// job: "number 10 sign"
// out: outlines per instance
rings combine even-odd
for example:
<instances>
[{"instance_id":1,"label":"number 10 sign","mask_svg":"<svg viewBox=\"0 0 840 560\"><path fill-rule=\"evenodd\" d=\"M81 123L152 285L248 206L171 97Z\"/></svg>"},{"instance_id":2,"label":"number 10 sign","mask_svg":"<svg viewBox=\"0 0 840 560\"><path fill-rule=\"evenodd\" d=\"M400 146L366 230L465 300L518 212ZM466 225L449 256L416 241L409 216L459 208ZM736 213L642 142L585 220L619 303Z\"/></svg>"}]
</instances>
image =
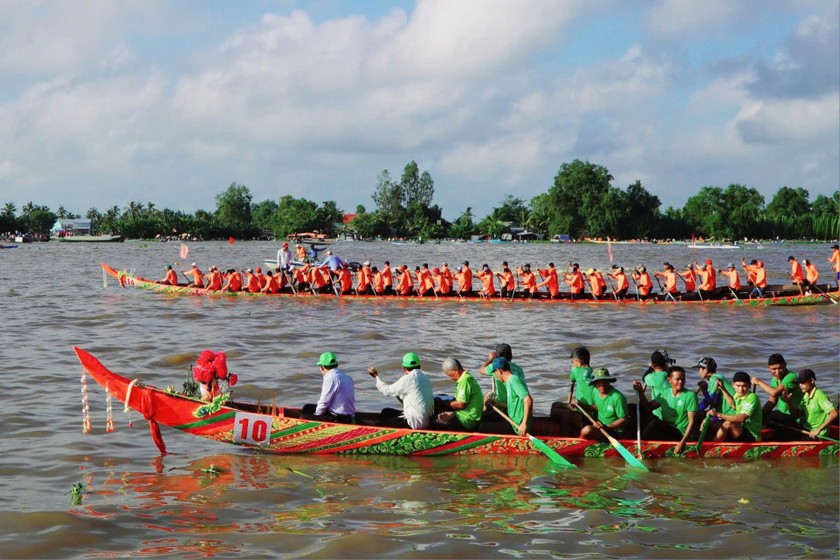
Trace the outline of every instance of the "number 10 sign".
<instances>
[{"instance_id":1,"label":"number 10 sign","mask_svg":"<svg viewBox=\"0 0 840 560\"><path fill-rule=\"evenodd\" d=\"M267 415L261 415L237 411L235 419L233 442L264 446L269 445L270 440L272 417Z\"/></svg>"}]
</instances>

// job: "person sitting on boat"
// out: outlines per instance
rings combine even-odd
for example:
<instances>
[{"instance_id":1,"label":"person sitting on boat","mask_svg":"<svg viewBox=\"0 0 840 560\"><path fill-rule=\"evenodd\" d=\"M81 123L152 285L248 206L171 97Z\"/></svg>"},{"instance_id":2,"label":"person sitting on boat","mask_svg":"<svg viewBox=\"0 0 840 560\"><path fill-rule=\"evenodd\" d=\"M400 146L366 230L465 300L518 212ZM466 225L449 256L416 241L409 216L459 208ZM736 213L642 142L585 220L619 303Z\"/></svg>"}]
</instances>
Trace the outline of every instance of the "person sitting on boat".
<instances>
[{"instance_id":1,"label":"person sitting on boat","mask_svg":"<svg viewBox=\"0 0 840 560\"><path fill-rule=\"evenodd\" d=\"M348 265L345 263L337 270L337 277L340 293L343 295L347 295L353 293L353 284L352 275Z\"/></svg>"},{"instance_id":2,"label":"person sitting on boat","mask_svg":"<svg viewBox=\"0 0 840 560\"><path fill-rule=\"evenodd\" d=\"M828 427L837 421L838 412L823 390L816 387L816 377L814 371L810 369L804 369L798 373L796 381L803 395L797 410L798 421L801 428L808 432L808 437L816 438L828 436Z\"/></svg>"},{"instance_id":3,"label":"person sitting on boat","mask_svg":"<svg viewBox=\"0 0 840 560\"><path fill-rule=\"evenodd\" d=\"M555 300L559 295L560 289L558 276L553 262L549 262L546 269L538 269L538 273L544 281L537 284L537 290L542 287L546 287L550 298Z\"/></svg>"},{"instance_id":4,"label":"person sitting on boat","mask_svg":"<svg viewBox=\"0 0 840 560\"><path fill-rule=\"evenodd\" d=\"M482 283L482 287L480 294L484 299L494 297L496 292L494 281L494 275L488 264L484 263L480 271L477 272L476 275Z\"/></svg>"},{"instance_id":5,"label":"person sitting on boat","mask_svg":"<svg viewBox=\"0 0 840 560\"><path fill-rule=\"evenodd\" d=\"M515 291L515 278L506 261L503 264L502 272L497 274L499 281L502 298L512 298Z\"/></svg>"},{"instance_id":6,"label":"person sitting on boat","mask_svg":"<svg viewBox=\"0 0 840 560\"><path fill-rule=\"evenodd\" d=\"M437 291L439 296L450 296L452 291L452 280L451 273L445 276L441 268L435 267L432 271L433 280L436 281L438 286Z\"/></svg>"},{"instance_id":7,"label":"person sitting on boat","mask_svg":"<svg viewBox=\"0 0 840 560\"><path fill-rule=\"evenodd\" d=\"M355 422L355 395L353 379L348 375L338 368L338 361L336 355L332 352L323 352L316 364L320 368L320 372L323 377L320 397L317 404L307 404L302 408L300 416L303 419L350 424Z\"/></svg>"},{"instance_id":8,"label":"person sitting on boat","mask_svg":"<svg viewBox=\"0 0 840 560\"><path fill-rule=\"evenodd\" d=\"M398 269L398 284L396 290L397 294L401 296L411 296L414 292L414 283L410 271L406 265L401 265Z\"/></svg>"},{"instance_id":9,"label":"person sitting on boat","mask_svg":"<svg viewBox=\"0 0 840 560\"><path fill-rule=\"evenodd\" d=\"M715 270L711 259L706 259L705 263L702 267L695 261L694 265L696 274L700 279L700 283L698 290L701 296L707 298L711 297L716 287L716 279Z\"/></svg>"},{"instance_id":10,"label":"person sitting on boat","mask_svg":"<svg viewBox=\"0 0 840 560\"><path fill-rule=\"evenodd\" d=\"M608 273L608 276L616 280L616 287L614 293L617 299L620 300L624 300L629 289L629 282L625 273L624 268L618 265L612 265L612 272Z\"/></svg>"},{"instance_id":11,"label":"person sitting on boat","mask_svg":"<svg viewBox=\"0 0 840 560\"><path fill-rule=\"evenodd\" d=\"M222 287L223 291L237 292L242 290L243 284L242 277L240 273L234 269L228 269L227 274L224 285Z\"/></svg>"},{"instance_id":12,"label":"person sitting on boat","mask_svg":"<svg viewBox=\"0 0 840 560\"><path fill-rule=\"evenodd\" d=\"M741 288L741 284L740 280L739 275L735 267L734 263L728 263L726 270L718 269L718 274L726 278L728 282L728 286L734 293Z\"/></svg>"},{"instance_id":13,"label":"person sitting on boat","mask_svg":"<svg viewBox=\"0 0 840 560\"><path fill-rule=\"evenodd\" d=\"M628 409L626 397L611 384L616 381L606 368L598 368L593 371L592 378L587 382L594 388L592 392L593 408L597 415L595 424L589 424L582 427L579 437L586 439L605 440L606 438L600 429L604 429L611 435L618 438L622 437L624 433L624 428L628 420Z\"/></svg>"},{"instance_id":14,"label":"person sitting on boat","mask_svg":"<svg viewBox=\"0 0 840 560\"><path fill-rule=\"evenodd\" d=\"M500 409L505 410L507 406L507 391L504 382L494 375L494 360L499 357L504 357L509 363L511 370L515 376L525 379L524 371L521 366L513 361L511 345L504 343L500 343L489 353L487 358L478 371L482 374L492 377L493 384L493 388L491 392L485 396L485 408L483 416L483 421L504 421L492 407L495 406Z\"/></svg>"},{"instance_id":15,"label":"person sitting on boat","mask_svg":"<svg viewBox=\"0 0 840 560\"><path fill-rule=\"evenodd\" d=\"M661 277L665 280L665 285L663 289L664 293L663 298L669 298L676 302L676 298L679 293L677 286L677 274L673 266L668 262L663 262L663 272L654 272L654 276Z\"/></svg>"},{"instance_id":16,"label":"person sitting on boat","mask_svg":"<svg viewBox=\"0 0 840 560\"><path fill-rule=\"evenodd\" d=\"M687 264L683 272L676 273L683 279L685 286L685 291L688 293L696 291L696 274L693 265Z\"/></svg>"},{"instance_id":17,"label":"person sitting on boat","mask_svg":"<svg viewBox=\"0 0 840 560\"><path fill-rule=\"evenodd\" d=\"M646 270L646 266L638 265L631 274L636 284L638 292L637 293L639 300L645 300L651 296L652 286L652 281L649 274Z\"/></svg>"},{"instance_id":18,"label":"person sitting on boat","mask_svg":"<svg viewBox=\"0 0 840 560\"><path fill-rule=\"evenodd\" d=\"M700 413L704 413L712 408L719 410L726 414L733 414L735 411L728 404L722 395L723 387L732 395L735 391L729 380L723 375L717 372L717 363L713 358L707 356L700 359L696 365L700 379L698 383L703 399L699 402L698 409Z\"/></svg>"},{"instance_id":19,"label":"person sitting on boat","mask_svg":"<svg viewBox=\"0 0 840 560\"><path fill-rule=\"evenodd\" d=\"M458 292L465 296L473 296L473 291L472 285L473 281L473 272L469 265L469 261L464 260L461 267L461 280L459 283Z\"/></svg>"},{"instance_id":20,"label":"person sitting on boat","mask_svg":"<svg viewBox=\"0 0 840 560\"><path fill-rule=\"evenodd\" d=\"M766 276L766 272L763 261L758 261L753 258L748 266L744 257L741 257L742 267L747 274L747 284L753 286L749 296L751 300L753 297L764 298L764 291L767 286Z\"/></svg>"},{"instance_id":21,"label":"person sitting on boat","mask_svg":"<svg viewBox=\"0 0 840 560\"><path fill-rule=\"evenodd\" d=\"M265 285L262 287L261 292L268 294L274 294L279 293L280 289L280 285L278 279L281 276L278 274L274 275L271 270L267 270L265 275L266 279Z\"/></svg>"},{"instance_id":22,"label":"person sitting on boat","mask_svg":"<svg viewBox=\"0 0 840 560\"><path fill-rule=\"evenodd\" d=\"M674 365L668 369L668 379L670 390L659 394L654 400L649 401L645 396L645 386L637 380L633 382L633 389L637 392L641 410L646 411L661 409L661 419L652 415L642 431L642 438L648 440L678 441L674 451L681 454L695 426L698 408L697 395L692 391L685 390L685 371L682 367Z\"/></svg>"},{"instance_id":23,"label":"person sitting on boat","mask_svg":"<svg viewBox=\"0 0 840 560\"><path fill-rule=\"evenodd\" d=\"M208 281L206 287L208 290L212 290L217 291L221 290L223 283L222 274L216 265L211 265L207 277Z\"/></svg>"},{"instance_id":24,"label":"person sitting on boat","mask_svg":"<svg viewBox=\"0 0 840 560\"><path fill-rule=\"evenodd\" d=\"M840 287L840 245L836 244L831 246L832 252L831 256L826 260L832 265L835 272L835 278L838 290Z\"/></svg>"},{"instance_id":25,"label":"person sitting on boat","mask_svg":"<svg viewBox=\"0 0 840 560\"><path fill-rule=\"evenodd\" d=\"M284 272L288 271L291 266L292 257L288 242L283 242L280 250L278 250L276 259L277 263L277 267L276 271Z\"/></svg>"},{"instance_id":26,"label":"person sitting on boat","mask_svg":"<svg viewBox=\"0 0 840 560\"><path fill-rule=\"evenodd\" d=\"M532 271L529 263L527 263L522 267L517 267L516 272L517 275L520 279L520 284L522 285L524 297L533 298L537 293L537 286L536 279Z\"/></svg>"},{"instance_id":27,"label":"person sitting on boat","mask_svg":"<svg viewBox=\"0 0 840 560\"><path fill-rule=\"evenodd\" d=\"M584 284L583 277L579 269L579 263L570 263L571 271L568 273L564 274L564 282L570 286L570 298L574 300L580 298L584 290Z\"/></svg>"},{"instance_id":28,"label":"person sitting on boat","mask_svg":"<svg viewBox=\"0 0 840 560\"><path fill-rule=\"evenodd\" d=\"M204 288L204 275L202 271L198 268L196 263L192 263L191 268L185 275L191 275L193 279L188 285L188 287Z\"/></svg>"},{"instance_id":29,"label":"person sitting on boat","mask_svg":"<svg viewBox=\"0 0 840 560\"><path fill-rule=\"evenodd\" d=\"M594 268L590 268L586 270L586 276L589 282L591 295L596 300L603 296L606 291L607 285L600 271Z\"/></svg>"},{"instance_id":30,"label":"person sitting on boat","mask_svg":"<svg viewBox=\"0 0 840 560\"><path fill-rule=\"evenodd\" d=\"M261 288L259 277L249 268L245 270L245 281L244 285L243 290L252 293L259 293L261 290Z\"/></svg>"},{"instance_id":31,"label":"person sitting on boat","mask_svg":"<svg viewBox=\"0 0 840 560\"><path fill-rule=\"evenodd\" d=\"M417 269L416 273L418 285L418 294L422 297L428 297L436 294L436 290L433 276L431 271L428 267L428 263L423 263L421 267Z\"/></svg>"},{"instance_id":32,"label":"person sitting on boat","mask_svg":"<svg viewBox=\"0 0 840 560\"><path fill-rule=\"evenodd\" d=\"M386 260L383 264L382 271L383 287L384 285L383 292L384 295L394 295L395 293L393 287L393 277L392 270L390 266L390 262Z\"/></svg>"},{"instance_id":33,"label":"person sitting on boat","mask_svg":"<svg viewBox=\"0 0 840 560\"><path fill-rule=\"evenodd\" d=\"M709 410L709 415L719 418L723 421L718 428L714 436L716 442L730 441L739 442L761 442L762 416L762 410L760 401L757 395L751 391L751 380L749 374L743 371L738 371L733 375L732 386L734 390L734 395L730 394L725 385L721 384L720 388L723 396L728 405L735 412L728 414L718 411L713 408Z\"/></svg>"},{"instance_id":34,"label":"person sitting on boat","mask_svg":"<svg viewBox=\"0 0 840 560\"><path fill-rule=\"evenodd\" d=\"M508 433L512 430L519 435L524 435L530 432L533 419L533 399L523 378L513 373L510 362L504 357L496 357L491 364L494 378L504 385L506 393L506 404L507 414L516 425L515 430L507 420L501 422L495 421L490 422L483 419L478 430L485 433Z\"/></svg>"},{"instance_id":35,"label":"person sitting on boat","mask_svg":"<svg viewBox=\"0 0 840 560\"><path fill-rule=\"evenodd\" d=\"M790 255L788 259L791 267L789 274L791 281L791 283L797 286L801 295L804 295L804 288L805 284L802 266L797 261L794 256Z\"/></svg>"},{"instance_id":36,"label":"person sitting on boat","mask_svg":"<svg viewBox=\"0 0 840 560\"><path fill-rule=\"evenodd\" d=\"M305 251L307 255L311 260L313 262L318 260L319 253L324 250L324 247L318 247L314 244L310 244L309 249Z\"/></svg>"},{"instance_id":37,"label":"person sitting on boat","mask_svg":"<svg viewBox=\"0 0 840 560\"><path fill-rule=\"evenodd\" d=\"M300 263L307 263L312 262L310 258L302 244L296 244L295 249L295 259Z\"/></svg>"},{"instance_id":38,"label":"person sitting on boat","mask_svg":"<svg viewBox=\"0 0 840 560\"><path fill-rule=\"evenodd\" d=\"M474 431L478 426L482 417L484 403L482 391L476 379L467 371L463 367L459 360L450 357L445 359L442 365L442 370L444 374L456 383L456 393L453 400L435 400L436 408L440 407L448 409L437 413L435 427L448 430L463 431Z\"/></svg>"},{"instance_id":39,"label":"person sitting on boat","mask_svg":"<svg viewBox=\"0 0 840 560\"><path fill-rule=\"evenodd\" d=\"M170 285L174 286L178 284L178 276L170 263L165 266L166 273L165 277L158 282L161 284Z\"/></svg>"},{"instance_id":40,"label":"person sitting on boat","mask_svg":"<svg viewBox=\"0 0 840 560\"><path fill-rule=\"evenodd\" d=\"M357 271L356 293L360 295L372 293L372 273L369 261L365 261L361 267Z\"/></svg>"},{"instance_id":41,"label":"person sitting on boat","mask_svg":"<svg viewBox=\"0 0 840 560\"><path fill-rule=\"evenodd\" d=\"M559 402L551 403L550 416L552 421L559 424L561 435L569 437L577 437L586 423L585 417L575 408L575 404L594 406L594 401L592 397L594 389L590 383L593 377L593 370L590 364L590 352L586 346L580 346L573 349L569 357L571 364L569 376L571 384L567 403Z\"/></svg>"},{"instance_id":42,"label":"person sitting on boat","mask_svg":"<svg viewBox=\"0 0 840 560\"><path fill-rule=\"evenodd\" d=\"M657 400L658 398L671 390L671 385L668 379L668 369L676 362L671 359L665 350L660 349L653 352L650 357L649 366L642 379L644 386L650 388L651 396L651 400ZM653 415L662 421L662 409L653 409Z\"/></svg>"},{"instance_id":43,"label":"person sitting on boat","mask_svg":"<svg viewBox=\"0 0 840 560\"><path fill-rule=\"evenodd\" d=\"M409 352L402 357L403 376L397 381L389 385L382 381L376 368L369 367L368 372L376 381L376 387L383 395L396 397L402 402L403 408L402 412L391 408L382 409L380 422L382 426L417 429L425 429L429 427L431 418L434 412L434 399L432 383L421 369L420 357L415 353Z\"/></svg>"},{"instance_id":44,"label":"person sitting on boat","mask_svg":"<svg viewBox=\"0 0 840 560\"><path fill-rule=\"evenodd\" d=\"M769 425L775 424L790 427L796 427L796 418L791 414L793 410L800 409L803 396L802 392L797 382L797 374L789 370L784 357L778 353L772 353L768 359L768 369L772 376L770 384L766 383L757 376L753 376L751 383L768 393L768 398L763 407L763 418L765 423ZM783 398L783 393L787 393L787 398Z\"/></svg>"},{"instance_id":45,"label":"person sitting on boat","mask_svg":"<svg viewBox=\"0 0 840 560\"><path fill-rule=\"evenodd\" d=\"M815 265L808 259L804 259L803 262L805 277L804 282L803 282L805 286L816 286L818 282L819 278L819 273Z\"/></svg>"}]
</instances>

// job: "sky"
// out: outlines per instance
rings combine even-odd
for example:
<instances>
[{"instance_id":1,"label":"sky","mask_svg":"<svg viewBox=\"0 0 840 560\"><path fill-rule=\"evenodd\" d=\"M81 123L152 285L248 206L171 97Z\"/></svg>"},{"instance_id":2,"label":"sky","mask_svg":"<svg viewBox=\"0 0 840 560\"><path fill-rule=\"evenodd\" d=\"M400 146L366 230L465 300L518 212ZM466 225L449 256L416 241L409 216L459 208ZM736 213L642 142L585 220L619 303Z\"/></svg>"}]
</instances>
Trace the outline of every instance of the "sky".
<instances>
[{"instance_id":1,"label":"sky","mask_svg":"<svg viewBox=\"0 0 840 560\"><path fill-rule=\"evenodd\" d=\"M190 213L216 209L215 197L233 183L248 186L255 203L288 195L318 202L333 200L348 214L360 204L374 211L372 194L383 169L397 180L412 159L435 180L435 202L452 221L469 207L480 220L509 194L526 202L549 189L561 165L579 159L606 167L621 190L638 180L667 207L680 207L704 186L745 185L762 193L768 203L781 186L806 188L812 197L832 194L840 184L840 2L803 0L734 1L730 0L548 0L287 1L281 0L0 0L0 204L60 206L79 214L138 202Z\"/></svg>"}]
</instances>

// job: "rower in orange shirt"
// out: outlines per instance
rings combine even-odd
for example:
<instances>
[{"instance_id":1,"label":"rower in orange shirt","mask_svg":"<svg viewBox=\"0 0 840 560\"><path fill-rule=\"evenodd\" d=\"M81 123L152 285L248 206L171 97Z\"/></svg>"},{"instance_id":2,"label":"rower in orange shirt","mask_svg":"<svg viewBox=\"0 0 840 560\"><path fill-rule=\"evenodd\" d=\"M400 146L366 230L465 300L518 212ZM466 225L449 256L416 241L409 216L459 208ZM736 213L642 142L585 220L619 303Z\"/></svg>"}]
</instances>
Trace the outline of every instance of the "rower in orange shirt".
<instances>
[{"instance_id":1,"label":"rower in orange shirt","mask_svg":"<svg viewBox=\"0 0 840 560\"><path fill-rule=\"evenodd\" d=\"M726 270L718 269L718 273L722 276L727 278L728 282L728 287L733 290L737 290L741 288L740 278L736 269L733 263L729 263Z\"/></svg>"},{"instance_id":2,"label":"rower in orange shirt","mask_svg":"<svg viewBox=\"0 0 840 560\"><path fill-rule=\"evenodd\" d=\"M196 263L192 263L191 268L185 275L191 275L194 279L187 285L190 287L204 288L204 276L201 270L197 267Z\"/></svg>"},{"instance_id":3,"label":"rower in orange shirt","mask_svg":"<svg viewBox=\"0 0 840 560\"><path fill-rule=\"evenodd\" d=\"M223 283L222 276L221 272L216 265L212 265L209 270L208 275L208 282L206 286L207 289L217 291L221 290Z\"/></svg>"},{"instance_id":4,"label":"rower in orange shirt","mask_svg":"<svg viewBox=\"0 0 840 560\"><path fill-rule=\"evenodd\" d=\"M265 278L266 282L265 283L261 290L262 293L273 294L279 293L280 287L278 280L280 275L275 276L270 269L266 271Z\"/></svg>"},{"instance_id":5,"label":"rower in orange shirt","mask_svg":"<svg viewBox=\"0 0 840 560\"><path fill-rule=\"evenodd\" d=\"M748 274L748 280L753 286L749 296L752 300L753 296L760 298L764 298L764 291L767 286L766 273L763 261L756 261L754 258L748 266L742 256L742 265Z\"/></svg>"},{"instance_id":6,"label":"rower in orange shirt","mask_svg":"<svg viewBox=\"0 0 840 560\"><path fill-rule=\"evenodd\" d=\"M664 292L664 300L669 298L676 303L676 296L678 295L677 280L677 274L673 266L668 261L663 264L663 272L654 272L655 277L663 277L665 281Z\"/></svg>"},{"instance_id":7,"label":"rower in orange shirt","mask_svg":"<svg viewBox=\"0 0 840 560\"><path fill-rule=\"evenodd\" d=\"M463 283L459 281L459 293L466 296L473 295L472 283L473 281L473 273L469 266L469 262L465 260L462 264L461 270Z\"/></svg>"},{"instance_id":8,"label":"rower in orange shirt","mask_svg":"<svg viewBox=\"0 0 840 560\"><path fill-rule=\"evenodd\" d=\"M523 267L517 267L516 272L520 279L520 283L523 287L523 294L524 296L532 299L537 292L537 286L536 279L531 269L530 264L526 263Z\"/></svg>"},{"instance_id":9,"label":"rower in orange shirt","mask_svg":"<svg viewBox=\"0 0 840 560\"><path fill-rule=\"evenodd\" d=\"M165 284L174 286L178 284L178 278L177 273L173 270L172 265L168 264L165 266L166 272L167 270L165 277L158 282L161 284Z\"/></svg>"},{"instance_id":10,"label":"rower in orange shirt","mask_svg":"<svg viewBox=\"0 0 840 560\"><path fill-rule=\"evenodd\" d=\"M596 268L590 268L585 272L590 285L590 291L594 299L597 300L604 295L607 285L603 276Z\"/></svg>"},{"instance_id":11,"label":"rower in orange shirt","mask_svg":"<svg viewBox=\"0 0 840 560\"><path fill-rule=\"evenodd\" d=\"M439 284L441 288L438 292L441 292L445 286L448 286L447 294L451 292L454 287L453 276L452 271L448 267L447 262L443 262L440 268L440 275Z\"/></svg>"},{"instance_id":12,"label":"rower in orange shirt","mask_svg":"<svg viewBox=\"0 0 840 560\"><path fill-rule=\"evenodd\" d=\"M261 289L258 276L249 268L245 270L245 277L246 279L244 289L243 291L254 293L259 293Z\"/></svg>"},{"instance_id":13,"label":"rower in orange shirt","mask_svg":"<svg viewBox=\"0 0 840 560\"><path fill-rule=\"evenodd\" d=\"M642 300L646 299L651 296L652 284L651 276L647 272L645 266L641 265L636 267L632 273L632 276L637 284L638 298Z\"/></svg>"},{"instance_id":14,"label":"rower in orange shirt","mask_svg":"<svg viewBox=\"0 0 840 560\"><path fill-rule=\"evenodd\" d=\"M242 278L240 273L234 269L229 269L227 277L224 284L222 288L223 291L227 291L236 292L242 290Z\"/></svg>"},{"instance_id":15,"label":"rower in orange shirt","mask_svg":"<svg viewBox=\"0 0 840 560\"><path fill-rule=\"evenodd\" d=\"M696 289L696 275L693 267L690 263L685 266L685 271L681 273L677 272L678 276L683 279L685 286L685 292L694 292Z\"/></svg>"},{"instance_id":16,"label":"rower in orange shirt","mask_svg":"<svg viewBox=\"0 0 840 560\"><path fill-rule=\"evenodd\" d=\"M501 294L502 298L509 298L514 295L515 287L515 278L506 261L503 264L503 269L501 273L496 273L499 279Z\"/></svg>"},{"instance_id":17,"label":"rower in orange shirt","mask_svg":"<svg viewBox=\"0 0 840 560\"><path fill-rule=\"evenodd\" d=\"M371 270L372 276L372 288L375 295L382 295L384 292L384 285L382 272L377 269L379 267L373 266Z\"/></svg>"},{"instance_id":18,"label":"rower in orange shirt","mask_svg":"<svg viewBox=\"0 0 840 560\"><path fill-rule=\"evenodd\" d=\"M537 284L537 289L544 286L547 288L549 295L551 299L556 299L559 294L559 282L557 273L553 262L549 262L547 269L539 270L537 271L544 280Z\"/></svg>"},{"instance_id":19,"label":"rower in orange shirt","mask_svg":"<svg viewBox=\"0 0 840 560\"><path fill-rule=\"evenodd\" d=\"M341 267L336 272L338 279L340 293L344 295L351 294L353 290L353 281L351 272L347 263L343 263Z\"/></svg>"},{"instance_id":20,"label":"rower in orange shirt","mask_svg":"<svg viewBox=\"0 0 840 560\"><path fill-rule=\"evenodd\" d=\"M382 272L383 288L383 294L394 295L393 284L392 270L390 266L390 262L386 260L383 264Z\"/></svg>"},{"instance_id":21,"label":"rower in orange shirt","mask_svg":"<svg viewBox=\"0 0 840 560\"><path fill-rule=\"evenodd\" d=\"M401 265L398 270L399 276L397 290L397 294L401 296L408 296L413 294L414 290L414 283L407 265Z\"/></svg>"},{"instance_id":22,"label":"rower in orange shirt","mask_svg":"<svg viewBox=\"0 0 840 560\"><path fill-rule=\"evenodd\" d=\"M816 267L813 263L807 259L803 260L804 269L805 273L806 285L812 285L816 286L818 282L819 278L819 273Z\"/></svg>"},{"instance_id":23,"label":"rower in orange shirt","mask_svg":"<svg viewBox=\"0 0 840 560\"><path fill-rule=\"evenodd\" d=\"M836 275L835 279L837 284L838 289L840 289L840 245L835 244L831 247L832 249L832 255L827 259L830 264L832 264Z\"/></svg>"},{"instance_id":24,"label":"rower in orange shirt","mask_svg":"<svg viewBox=\"0 0 840 560\"><path fill-rule=\"evenodd\" d=\"M494 275L489 267L489 265L485 263L480 271L475 274L482 281L482 288L480 293L482 297L486 298L495 296L496 291L494 281Z\"/></svg>"},{"instance_id":25,"label":"rower in orange shirt","mask_svg":"<svg viewBox=\"0 0 840 560\"><path fill-rule=\"evenodd\" d=\"M791 264L791 269L789 273L791 280L792 284L797 285L801 294L804 294L804 280L803 271L801 266L792 255L787 259Z\"/></svg>"},{"instance_id":26,"label":"rower in orange shirt","mask_svg":"<svg viewBox=\"0 0 840 560\"><path fill-rule=\"evenodd\" d=\"M706 259L704 267L702 267L695 261L694 265L696 273L700 278L701 282L698 288L702 300L703 295L708 297L712 295L716 287L716 280L715 271L711 259Z\"/></svg>"},{"instance_id":27,"label":"rower in orange shirt","mask_svg":"<svg viewBox=\"0 0 840 560\"><path fill-rule=\"evenodd\" d=\"M357 277L356 290L357 294L369 294L372 289L372 273L369 261L365 261L357 272Z\"/></svg>"},{"instance_id":28,"label":"rower in orange shirt","mask_svg":"<svg viewBox=\"0 0 840 560\"><path fill-rule=\"evenodd\" d=\"M444 275L441 268L436 267L432 270L433 280L437 282L438 288L438 295L443 296L447 296L451 295L452 285L452 280L451 273Z\"/></svg>"},{"instance_id":29,"label":"rower in orange shirt","mask_svg":"<svg viewBox=\"0 0 840 560\"><path fill-rule=\"evenodd\" d=\"M624 300L629 289L629 283L623 267L614 264L612 267L613 272L607 274L608 276L616 280L617 285L614 291L614 293L617 299Z\"/></svg>"},{"instance_id":30,"label":"rower in orange shirt","mask_svg":"<svg viewBox=\"0 0 840 560\"><path fill-rule=\"evenodd\" d=\"M564 282L568 284L570 288L570 298L574 300L579 298L583 292L584 288L584 284L583 277L579 269L578 263L570 264L572 272L564 274Z\"/></svg>"},{"instance_id":31,"label":"rower in orange shirt","mask_svg":"<svg viewBox=\"0 0 840 560\"><path fill-rule=\"evenodd\" d=\"M418 286L418 294L422 297L436 295L434 280L426 262L422 266L416 270Z\"/></svg>"},{"instance_id":32,"label":"rower in orange shirt","mask_svg":"<svg viewBox=\"0 0 840 560\"><path fill-rule=\"evenodd\" d=\"M755 282L757 274L756 270L757 268L757 260L753 258L748 266L745 259L742 255L741 260L742 266L747 276L747 286L755 285Z\"/></svg>"}]
</instances>

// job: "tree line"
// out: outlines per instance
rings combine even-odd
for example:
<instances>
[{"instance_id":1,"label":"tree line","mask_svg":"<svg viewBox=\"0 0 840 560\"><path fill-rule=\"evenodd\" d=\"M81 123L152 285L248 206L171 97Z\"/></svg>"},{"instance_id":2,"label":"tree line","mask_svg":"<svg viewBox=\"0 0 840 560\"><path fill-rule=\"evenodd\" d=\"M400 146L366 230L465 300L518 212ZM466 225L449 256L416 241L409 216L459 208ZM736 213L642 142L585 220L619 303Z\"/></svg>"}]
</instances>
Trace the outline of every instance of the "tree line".
<instances>
[{"instance_id":1,"label":"tree line","mask_svg":"<svg viewBox=\"0 0 840 560\"><path fill-rule=\"evenodd\" d=\"M812 203L807 189L800 187L781 187L769 202L754 188L735 183L726 187L704 186L680 208L669 207L662 212L660 199L637 181L623 190L612 185L614 178L604 166L578 160L562 164L548 190L527 201L507 194L488 215L479 220L468 206L452 223L442 218L443 210L434 202L434 180L412 160L396 181L387 169L380 173L371 196L376 209L368 212L363 204L357 206L350 222L344 224L345 212L332 201L317 202L288 195L255 203L248 187L235 182L215 197L216 210L197 210L193 214L154 207L153 203L130 202L124 209L114 206L103 212L91 207L84 217L91 220L94 231L120 234L128 238L188 235L200 239L254 239L283 238L295 232L316 231L332 236L346 228L362 238L469 238L476 235L497 238L515 226L550 238L561 233L580 240L587 237L621 239L686 239L697 237L720 239L840 239L840 190L829 197L819 194ZM15 204L6 203L0 215L0 232L26 232L47 235L57 219L81 218L60 206L56 211L28 202L18 214Z\"/></svg>"}]
</instances>

